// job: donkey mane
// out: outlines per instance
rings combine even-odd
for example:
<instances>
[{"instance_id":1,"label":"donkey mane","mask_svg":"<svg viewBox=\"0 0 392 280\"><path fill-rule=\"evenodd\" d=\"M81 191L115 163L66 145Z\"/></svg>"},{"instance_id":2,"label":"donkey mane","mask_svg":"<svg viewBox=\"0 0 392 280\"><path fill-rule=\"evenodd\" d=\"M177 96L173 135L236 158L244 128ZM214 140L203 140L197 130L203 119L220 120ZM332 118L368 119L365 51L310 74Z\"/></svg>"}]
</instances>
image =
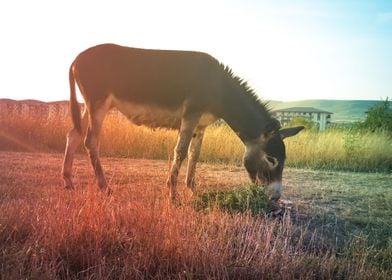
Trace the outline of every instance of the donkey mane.
<instances>
[{"instance_id":1,"label":"donkey mane","mask_svg":"<svg viewBox=\"0 0 392 280\"><path fill-rule=\"evenodd\" d=\"M267 101L262 101L254 89L250 86L246 80L242 78L235 74L233 70L228 66L221 63L220 66L222 67L223 71L227 77L233 81L233 83L239 91L237 92L241 92L246 99L247 99L250 104L256 104L259 112L263 115L267 113L269 116L270 114L271 108L269 102Z\"/></svg>"},{"instance_id":2,"label":"donkey mane","mask_svg":"<svg viewBox=\"0 0 392 280\"><path fill-rule=\"evenodd\" d=\"M227 99L226 104L226 108L231 112L230 116L232 124L234 123L234 126L229 124L237 134L240 126L246 135L238 134L242 140L250 137L253 138L260 136L262 133L270 131L277 131L280 127L280 123L272 117L268 103L262 102L252 87L250 87L246 80L243 79L236 75L230 67L220 64L221 70L224 76L224 79L228 85L226 96ZM230 120L226 119L226 122L230 122Z\"/></svg>"}]
</instances>

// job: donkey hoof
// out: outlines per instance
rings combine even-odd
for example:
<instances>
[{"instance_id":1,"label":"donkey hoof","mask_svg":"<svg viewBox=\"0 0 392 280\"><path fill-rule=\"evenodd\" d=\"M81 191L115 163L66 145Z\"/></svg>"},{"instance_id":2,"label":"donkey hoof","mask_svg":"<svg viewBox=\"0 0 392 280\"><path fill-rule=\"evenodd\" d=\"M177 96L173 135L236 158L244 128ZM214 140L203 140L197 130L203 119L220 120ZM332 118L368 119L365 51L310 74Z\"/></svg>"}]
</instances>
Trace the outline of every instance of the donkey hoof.
<instances>
[{"instance_id":1,"label":"donkey hoof","mask_svg":"<svg viewBox=\"0 0 392 280\"><path fill-rule=\"evenodd\" d=\"M180 200L179 197L178 192L174 191L176 192L171 191L169 196L170 202L174 205L178 205L180 204Z\"/></svg>"},{"instance_id":2,"label":"donkey hoof","mask_svg":"<svg viewBox=\"0 0 392 280\"><path fill-rule=\"evenodd\" d=\"M172 196L170 200L171 204L175 207L179 207L182 206L182 202L181 199L180 199L177 197L173 198Z\"/></svg>"},{"instance_id":3,"label":"donkey hoof","mask_svg":"<svg viewBox=\"0 0 392 280\"><path fill-rule=\"evenodd\" d=\"M68 190L73 190L74 188L72 183L71 176L68 174L64 174L63 176L64 188Z\"/></svg>"},{"instance_id":4,"label":"donkey hoof","mask_svg":"<svg viewBox=\"0 0 392 280\"><path fill-rule=\"evenodd\" d=\"M111 196L113 194L113 190L109 187L105 186L106 187L100 187L100 191L108 196Z\"/></svg>"},{"instance_id":5,"label":"donkey hoof","mask_svg":"<svg viewBox=\"0 0 392 280\"><path fill-rule=\"evenodd\" d=\"M189 184L191 185L187 185L187 189L191 191L193 193L197 192L196 191L196 184Z\"/></svg>"},{"instance_id":6,"label":"donkey hoof","mask_svg":"<svg viewBox=\"0 0 392 280\"><path fill-rule=\"evenodd\" d=\"M71 180L67 179L64 179L64 188L67 190L74 190L74 187Z\"/></svg>"},{"instance_id":7,"label":"donkey hoof","mask_svg":"<svg viewBox=\"0 0 392 280\"><path fill-rule=\"evenodd\" d=\"M70 184L66 185L64 185L64 188L67 190L71 190L69 191L74 190L74 188L72 184L68 185Z\"/></svg>"},{"instance_id":8,"label":"donkey hoof","mask_svg":"<svg viewBox=\"0 0 392 280\"><path fill-rule=\"evenodd\" d=\"M104 192L105 192L107 196L111 196L113 194L113 190L111 188L107 188Z\"/></svg>"},{"instance_id":9,"label":"donkey hoof","mask_svg":"<svg viewBox=\"0 0 392 280\"><path fill-rule=\"evenodd\" d=\"M170 195L170 199L173 203L174 202L178 200L178 193L171 193Z\"/></svg>"}]
</instances>

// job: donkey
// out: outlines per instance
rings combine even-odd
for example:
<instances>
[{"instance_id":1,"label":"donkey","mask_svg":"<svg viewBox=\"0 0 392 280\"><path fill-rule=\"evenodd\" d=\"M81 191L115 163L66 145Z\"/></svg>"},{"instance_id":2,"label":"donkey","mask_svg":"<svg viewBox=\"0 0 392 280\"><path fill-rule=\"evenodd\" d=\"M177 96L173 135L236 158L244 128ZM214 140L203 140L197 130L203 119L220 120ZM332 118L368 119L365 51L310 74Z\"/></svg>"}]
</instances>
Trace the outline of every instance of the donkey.
<instances>
[{"instance_id":1,"label":"donkey","mask_svg":"<svg viewBox=\"0 0 392 280\"><path fill-rule=\"evenodd\" d=\"M224 119L245 145L244 164L252 182L266 185L270 200L278 200L281 195L282 175L285 158L284 138L297 134L304 127L297 127L280 130L280 123L272 117L266 105L261 103L252 89L228 67L223 65L210 55L201 52L139 49L110 44L103 44L88 49L78 55L71 65L69 72L70 94L70 108L74 128L68 133L62 172L65 187L72 189L72 165L75 151L83 139L100 189L110 192L99 158L99 137L103 121L107 112L115 107L134 123L155 128L179 129L178 139L175 147L173 160L167 181L171 198L176 199L177 194L176 185L181 164L188 154L188 162L185 185L195 192L195 172L203 137L206 127L219 119ZM76 81L85 103L84 110L81 117L75 91Z\"/></svg>"}]
</instances>

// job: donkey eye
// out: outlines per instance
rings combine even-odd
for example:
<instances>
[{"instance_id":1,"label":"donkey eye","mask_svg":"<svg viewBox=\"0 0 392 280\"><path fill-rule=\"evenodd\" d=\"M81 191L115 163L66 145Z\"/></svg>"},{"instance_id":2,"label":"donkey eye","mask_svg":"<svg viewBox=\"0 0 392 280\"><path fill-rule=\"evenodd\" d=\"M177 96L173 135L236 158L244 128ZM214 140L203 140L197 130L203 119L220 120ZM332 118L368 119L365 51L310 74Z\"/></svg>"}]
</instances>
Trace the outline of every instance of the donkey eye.
<instances>
[{"instance_id":1,"label":"donkey eye","mask_svg":"<svg viewBox=\"0 0 392 280\"><path fill-rule=\"evenodd\" d=\"M277 159L273 157L269 156L266 156L266 158L271 164L275 164L277 161Z\"/></svg>"},{"instance_id":2,"label":"donkey eye","mask_svg":"<svg viewBox=\"0 0 392 280\"><path fill-rule=\"evenodd\" d=\"M271 156L265 155L265 161L268 165L271 170L275 169L278 165L279 163L277 159L277 158Z\"/></svg>"}]
</instances>

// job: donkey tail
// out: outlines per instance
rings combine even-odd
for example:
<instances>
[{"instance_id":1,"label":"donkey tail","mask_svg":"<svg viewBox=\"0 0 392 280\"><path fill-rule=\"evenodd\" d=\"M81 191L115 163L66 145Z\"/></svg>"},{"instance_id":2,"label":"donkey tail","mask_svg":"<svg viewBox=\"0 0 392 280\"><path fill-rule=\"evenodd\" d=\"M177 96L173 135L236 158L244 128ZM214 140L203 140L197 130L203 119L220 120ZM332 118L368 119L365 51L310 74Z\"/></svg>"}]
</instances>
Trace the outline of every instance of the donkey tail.
<instances>
[{"instance_id":1,"label":"donkey tail","mask_svg":"<svg viewBox=\"0 0 392 280\"><path fill-rule=\"evenodd\" d=\"M75 81L75 79L73 69L73 64L72 64L69 71L69 75L70 93L70 108L72 119L73 124L75 129L80 133L81 133L81 122L80 109L79 104L76 98Z\"/></svg>"}]
</instances>

